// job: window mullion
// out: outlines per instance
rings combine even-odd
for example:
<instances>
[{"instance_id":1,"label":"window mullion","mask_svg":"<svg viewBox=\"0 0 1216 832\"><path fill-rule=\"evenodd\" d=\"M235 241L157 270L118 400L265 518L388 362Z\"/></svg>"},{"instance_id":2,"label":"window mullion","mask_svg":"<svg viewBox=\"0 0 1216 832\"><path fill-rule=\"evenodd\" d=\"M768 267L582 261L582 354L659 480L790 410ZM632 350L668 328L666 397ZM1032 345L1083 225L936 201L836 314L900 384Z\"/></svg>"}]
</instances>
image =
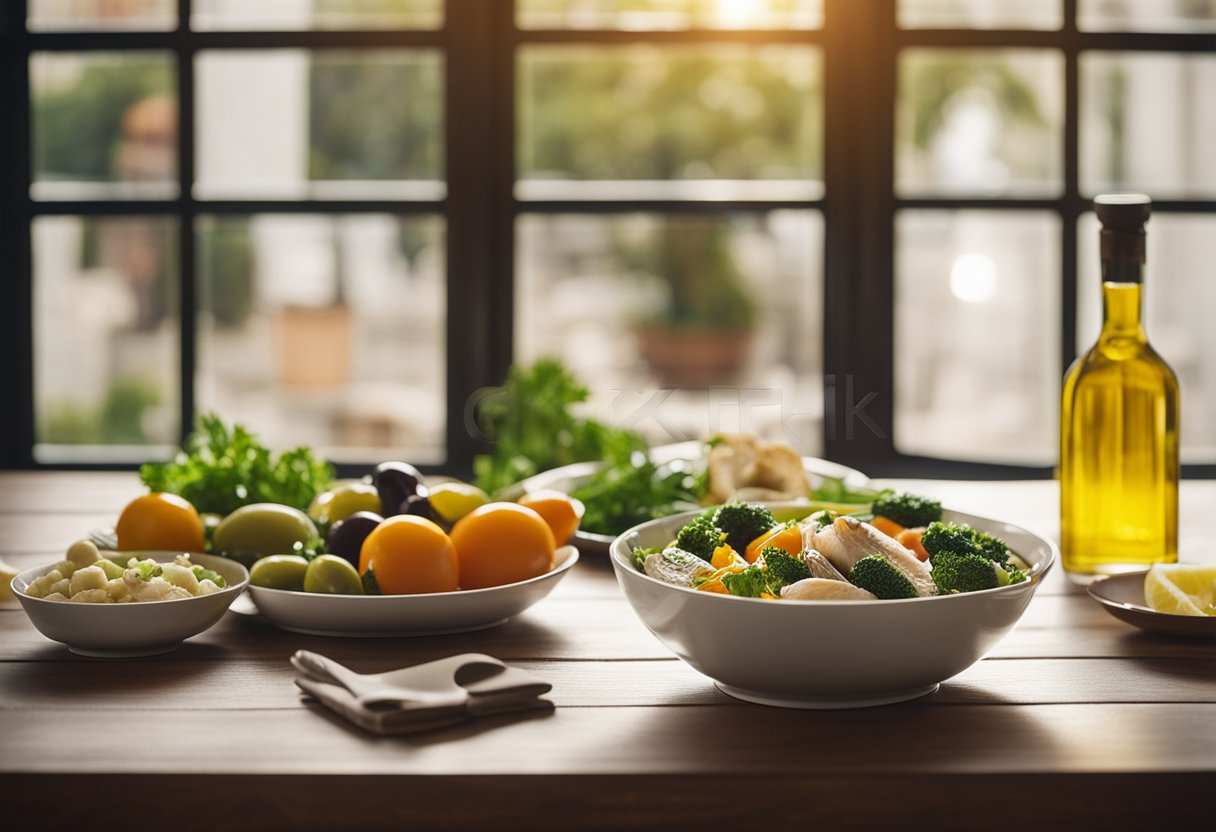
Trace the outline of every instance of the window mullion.
<instances>
[{"instance_id":1,"label":"window mullion","mask_svg":"<svg viewBox=\"0 0 1216 832\"><path fill-rule=\"evenodd\" d=\"M193 195L195 167L195 118L194 45L190 38L189 27L191 0L178 0L178 22L174 51L177 58L179 218L178 258L179 350L179 383L180 433L183 444L194 423L197 357L197 299L195 240L196 205Z\"/></svg>"},{"instance_id":2,"label":"window mullion","mask_svg":"<svg viewBox=\"0 0 1216 832\"><path fill-rule=\"evenodd\" d=\"M510 162L512 123L503 124L504 104L499 97L507 95L507 106L513 106L513 79L501 77L504 61L501 55L511 46L504 34L509 31L514 4L510 2L487 4L478 0L448 0L446 7L445 103L447 200L446 427L447 469L453 472L470 472L473 456L480 448L466 421L466 406L478 389L502 381L498 368L510 362L510 246L501 229L510 223L510 185L504 193L504 158ZM504 315L506 319L505 355L502 335Z\"/></svg>"},{"instance_id":3,"label":"window mullion","mask_svg":"<svg viewBox=\"0 0 1216 832\"><path fill-rule=\"evenodd\" d=\"M34 420L32 285L30 225L31 205L29 194L31 177L30 134L29 48L25 28L27 0L11 0L0 12L0 112L16 114L8 130L0 131L0 158L5 159L0 175L0 198L6 220L0 224L0 244L7 253L0 271L0 307L4 310L4 323L0 346L11 359L8 363L6 406L0 408L0 467L23 468L33 466Z\"/></svg>"},{"instance_id":4,"label":"window mullion","mask_svg":"<svg viewBox=\"0 0 1216 832\"><path fill-rule=\"evenodd\" d=\"M894 128L896 65L894 0L859 3L848 0L825 0L825 184L826 196L824 353L825 357L824 444L827 457L867 470L893 458L893 354Z\"/></svg>"}]
</instances>

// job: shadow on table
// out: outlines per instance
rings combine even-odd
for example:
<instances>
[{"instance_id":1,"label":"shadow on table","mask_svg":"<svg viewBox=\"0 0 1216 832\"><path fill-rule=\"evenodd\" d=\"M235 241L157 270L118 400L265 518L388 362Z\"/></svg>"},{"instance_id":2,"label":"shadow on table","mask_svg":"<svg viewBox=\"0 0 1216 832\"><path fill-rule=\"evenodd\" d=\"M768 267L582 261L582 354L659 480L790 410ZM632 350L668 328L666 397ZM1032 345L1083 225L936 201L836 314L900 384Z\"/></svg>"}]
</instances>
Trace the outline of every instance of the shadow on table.
<instances>
[{"instance_id":1,"label":"shadow on table","mask_svg":"<svg viewBox=\"0 0 1216 832\"><path fill-rule=\"evenodd\" d=\"M112 704L128 698L133 703L175 690L187 690L216 667L214 660L226 657L227 651L218 645L187 643L174 651L156 656L125 659L107 659L78 656L62 645L51 644L32 650L21 664L21 672L10 677L6 685L6 702L12 706L27 698L40 704L74 706L104 698Z\"/></svg>"},{"instance_id":2,"label":"shadow on table","mask_svg":"<svg viewBox=\"0 0 1216 832\"><path fill-rule=\"evenodd\" d=\"M399 743L407 746L419 748L460 741L506 726L535 720L551 718L555 713L554 709L528 711L475 718L458 724L418 733L392 736L379 735L365 730L315 700L305 699L301 704L315 715L342 729L369 740Z\"/></svg>"}]
</instances>

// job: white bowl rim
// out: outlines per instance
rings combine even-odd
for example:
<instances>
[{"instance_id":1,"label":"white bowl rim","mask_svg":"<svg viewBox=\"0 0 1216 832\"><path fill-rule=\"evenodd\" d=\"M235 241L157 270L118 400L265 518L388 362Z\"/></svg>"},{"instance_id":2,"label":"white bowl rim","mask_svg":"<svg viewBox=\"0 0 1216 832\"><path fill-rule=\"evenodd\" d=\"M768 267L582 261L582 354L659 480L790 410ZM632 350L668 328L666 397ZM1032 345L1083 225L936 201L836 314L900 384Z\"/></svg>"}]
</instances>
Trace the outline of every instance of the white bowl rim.
<instances>
[{"instance_id":1,"label":"white bowl rim","mask_svg":"<svg viewBox=\"0 0 1216 832\"><path fill-rule=\"evenodd\" d=\"M520 581L490 587L429 593L362 595L307 592L300 590L286 590L250 584L250 590L284 598L339 599L343 600L358 599L364 603L387 603L395 601L400 604L402 599L468 598L526 586L557 576L572 568L579 559L579 552L575 546L568 544L558 547L555 551L555 560L564 551L564 558L551 569L540 575Z\"/></svg>"},{"instance_id":2,"label":"white bowl rim","mask_svg":"<svg viewBox=\"0 0 1216 832\"><path fill-rule=\"evenodd\" d=\"M218 555L196 552L185 552L174 550L136 550L117 552L101 550L103 558L111 554L127 555L144 559L150 557L159 563L169 562L179 554L189 555L195 565L205 565L193 559L199 556L216 559L239 568L242 577L239 582L227 581L227 585L215 593L184 598L166 599L162 601L120 604L102 603L76 603L71 606L76 609L122 607L155 608L158 604L181 601L185 602L228 595L239 595L248 584L249 576L248 569L238 562ZM46 574L67 558L62 558L57 561L21 571L10 580L10 589L24 601L34 602L58 607L71 602L53 601L43 597L31 595L25 590L33 580Z\"/></svg>"},{"instance_id":3,"label":"white bowl rim","mask_svg":"<svg viewBox=\"0 0 1216 832\"><path fill-rule=\"evenodd\" d=\"M947 512L960 523L972 519L1010 526L1047 544L1048 558L1033 565L1026 573L1027 580L1014 584L969 592L901 599L780 599L783 606L835 606L846 605L850 606L908 604L931 602L948 602L952 599L980 597L1024 589L1045 577L1058 559L1058 547L1050 538L1023 526L997 519L944 508L942 512ZM624 569L645 580L670 589L692 594L698 597L711 597L730 602L758 603L772 606L772 600L706 592L661 581L636 569L626 555L627 538L650 526L682 520L686 521L702 513L702 511L690 511L650 521L631 528L614 539L610 551L614 569ZM768 502L758 501L772 509L790 508L796 505L785 502Z\"/></svg>"}]
</instances>

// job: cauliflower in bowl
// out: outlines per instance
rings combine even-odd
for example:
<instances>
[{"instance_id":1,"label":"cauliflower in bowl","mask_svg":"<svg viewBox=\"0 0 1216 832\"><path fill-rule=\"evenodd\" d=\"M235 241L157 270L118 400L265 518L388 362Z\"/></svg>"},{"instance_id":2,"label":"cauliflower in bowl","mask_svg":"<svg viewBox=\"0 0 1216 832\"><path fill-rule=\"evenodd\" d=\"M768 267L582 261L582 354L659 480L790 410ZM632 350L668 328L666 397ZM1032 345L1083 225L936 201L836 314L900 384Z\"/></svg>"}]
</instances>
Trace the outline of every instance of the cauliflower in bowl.
<instances>
[{"instance_id":1,"label":"cauliflower in bowl","mask_svg":"<svg viewBox=\"0 0 1216 832\"><path fill-rule=\"evenodd\" d=\"M216 572L192 563L188 554L178 554L172 562L159 563L152 559L128 558L124 566L110 558L102 557L95 545L88 541L78 541L69 548L66 559L58 563L47 573L33 580L25 590L28 595L46 600L82 603L121 603L178 600L216 593L227 585L225 579Z\"/></svg>"}]
</instances>

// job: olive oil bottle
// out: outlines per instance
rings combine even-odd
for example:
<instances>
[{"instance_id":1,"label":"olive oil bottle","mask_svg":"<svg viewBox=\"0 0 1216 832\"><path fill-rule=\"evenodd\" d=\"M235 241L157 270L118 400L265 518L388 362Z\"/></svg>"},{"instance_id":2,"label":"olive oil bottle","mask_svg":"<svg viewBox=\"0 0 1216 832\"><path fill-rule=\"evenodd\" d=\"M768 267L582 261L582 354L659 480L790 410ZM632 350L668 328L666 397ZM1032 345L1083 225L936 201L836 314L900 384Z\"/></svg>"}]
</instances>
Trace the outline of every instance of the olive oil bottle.
<instances>
[{"instance_id":1,"label":"olive oil bottle","mask_svg":"<svg viewBox=\"0 0 1216 832\"><path fill-rule=\"evenodd\" d=\"M1147 569L1152 563L1177 561L1177 495L1179 475L1179 388L1174 372L1149 344L1141 320L1143 267L1145 262L1145 228L1152 202L1144 194L1098 196L1093 204L1102 226L1100 238L1103 308L1103 324L1097 343L1071 366L1064 380L1061 414L1061 448L1059 474L1061 494L1061 547L1064 567L1074 581L1085 583L1100 575Z\"/></svg>"}]
</instances>

